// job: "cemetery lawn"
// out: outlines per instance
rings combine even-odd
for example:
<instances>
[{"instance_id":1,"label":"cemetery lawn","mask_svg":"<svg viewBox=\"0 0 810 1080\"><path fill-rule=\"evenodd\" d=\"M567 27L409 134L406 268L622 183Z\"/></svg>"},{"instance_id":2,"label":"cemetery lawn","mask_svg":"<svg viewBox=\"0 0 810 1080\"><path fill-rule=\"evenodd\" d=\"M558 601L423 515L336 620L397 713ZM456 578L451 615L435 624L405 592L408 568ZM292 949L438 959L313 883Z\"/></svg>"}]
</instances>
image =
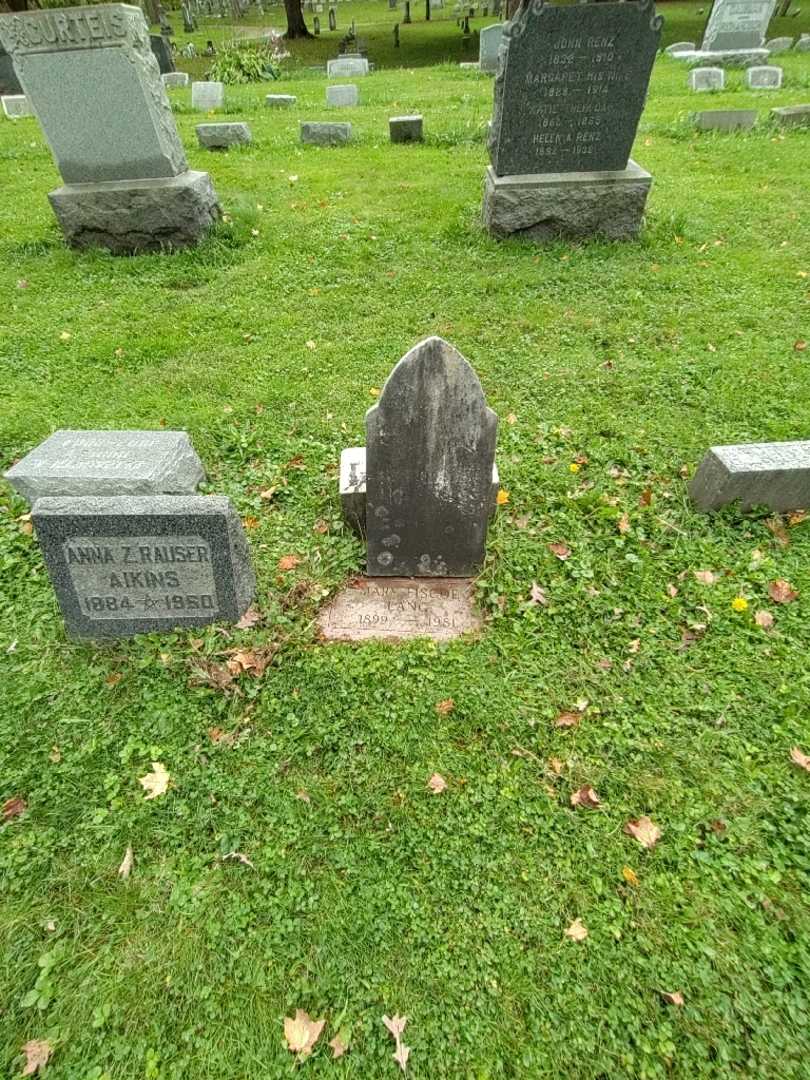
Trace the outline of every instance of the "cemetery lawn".
<instances>
[{"instance_id":1,"label":"cemetery lawn","mask_svg":"<svg viewBox=\"0 0 810 1080\"><path fill-rule=\"evenodd\" d=\"M0 799L25 801L0 829L0 1068L17 1077L27 1040L48 1039L54 1053L45 1075L62 1080L219 1080L293 1075L296 1062L283 1043L283 1018L300 1009L327 1022L305 1075L392 1078L397 1072L382 1015L404 1014L413 1078L806 1077L810 986L807 837L810 776L789 759L795 745L808 754L810 521L752 513L695 514L685 484L709 444L807 438L810 412L810 219L807 212L809 132L759 129L747 136L695 136L686 118L693 108L770 106L810 101L810 57L786 56L784 90L750 94L735 74L723 95L689 96L683 66L659 60L633 157L655 175L644 239L629 246L495 243L477 225L492 82L448 66L361 78L353 146L327 152L297 144L298 120L327 118L322 77L283 81L299 105L285 114L262 109L267 86L228 90L228 115L249 120L256 144L225 155L196 150L189 92L172 94L193 168L209 168L229 219L197 252L123 259L65 251L45 196L59 181L36 121L0 122L0 465L4 468L58 427L187 428L210 474L206 490L229 495L246 522L259 579L257 626L143 637L106 646L68 643L22 500L0 486ZM313 621L321 601L363 568L363 549L340 521L335 471L341 447L363 443L363 413L399 356L429 333L448 337L472 362L500 419L498 459L507 500L494 525L478 589L488 628L476 642L320 646ZM387 116L423 111L425 146L389 146ZM150 801L139 783L157 761L171 774L170 790ZM662 833L647 851L623 829L648 815ZM600 797L596 810L571 806L570 794L589 784ZM768 589L784 578L799 598L777 604ZM326 1042L339 1034L351 1049L335 1063ZM129 847L135 859L128 881L117 873ZM564 933L578 919L588 932L579 942ZM436 772L448 785L437 795L427 785Z\"/></svg>"}]
</instances>

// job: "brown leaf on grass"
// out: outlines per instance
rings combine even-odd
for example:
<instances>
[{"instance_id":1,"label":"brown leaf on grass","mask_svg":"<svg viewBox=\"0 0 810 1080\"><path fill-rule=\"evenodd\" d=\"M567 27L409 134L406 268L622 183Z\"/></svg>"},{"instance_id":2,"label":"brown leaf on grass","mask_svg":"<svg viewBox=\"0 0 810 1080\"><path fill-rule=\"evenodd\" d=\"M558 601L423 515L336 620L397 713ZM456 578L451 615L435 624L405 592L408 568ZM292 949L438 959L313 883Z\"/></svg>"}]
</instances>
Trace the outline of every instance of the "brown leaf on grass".
<instances>
[{"instance_id":1,"label":"brown leaf on grass","mask_svg":"<svg viewBox=\"0 0 810 1080\"><path fill-rule=\"evenodd\" d=\"M806 755L797 745L790 750L790 760L799 767L809 772L810 772L810 756Z\"/></svg>"},{"instance_id":2,"label":"brown leaf on grass","mask_svg":"<svg viewBox=\"0 0 810 1080\"><path fill-rule=\"evenodd\" d=\"M5 823L22 814L27 807L25 800L17 795L8 799L3 803L2 810L2 822Z\"/></svg>"},{"instance_id":3,"label":"brown leaf on grass","mask_svg":"<svg viewBox=\"0 0 810 1080\"><path fill-rule=\"evenodd\" d=\"M800 339L794 342L794 350L799 352L807 350L807 340Z\"/></svg>"},{"instance_id":4,"label":"brown leaf on grass","mask_svg":"<svg viewBox=\"0 0 810 1080\"><path fill-rule=\"evenodd\" d=\"M683 1006L685 1003L683 995L680 991L668 992L661 991L661 998L668 1004L678 1006Z\"/></svg>"},{"instance_id":5,"label":"brown leaf on grass","mask_svg":"<svg viewBox=\"0 0 810 1080\"><path fill-rule=\"evenodd\" d=\"M236 627L243 630L250 629L257 625L262 620L262 614L254 607L249 607L237 622Z\"/></svg>"},{"instance_id":6,"label":"brown leaf on grass","mask_svg":"<svg viewBox=\"0 0 810 1080\"><path fill-rule=\"evenodd\" d=\"M798 592L792 588L789 582L785 579L778 579L768 584L768 594L775 603L786 604L795 601L798 597Z\"/></svg>"},{"instance_id":7,"label":"brown leaf on grass","mask_svg":"<svg viewBox=\"0 0 810 1080\"><path fill-rule=\"evenodd\" d=\"M789 513L787 519L788 527L794 527L808 519L808 510L796 510Z\"/></svg>"},{"instance_id":8,"label":"brown leaf on grass","mask_svg":"<svg viewBox=\"0 0 810 1080\"><path fill-rule=\"evenodd\" d=\"M719 575L709 570L702 570L700 571L694 571L694 577L699 583L710 586L715 584L719 579Z\"/></svg>"},{"instance_id":9,"label":"brown leaf on grass","mask_svg":"<svg viewBox=\"0 0 810 1080\"><path fill-rule=\"evenodd\" d=\"M314 532L322 535L327 533L329 530L329 526L328 522L323 519L318 519L313 526L313 530Z\"/></svg>"},{"instance_id":10,"label":"brown leaf on grass","mask_svg":"<svg viewBox=\"0 0 810 1080\"><path fill-rule=\"evenodd\" d=\"M561 774L564 764L558 757L551 757L548 761L548 765L553 774L557 776Z\"/></svg>"},{"instance_id":11,"label":"brown leaf on grass","mask_svg":"<svg viewBox=\"0 0 810 1080\"><path fill-rule=\"evenodd\" d=\"M247 650L234 650L228 654L227 669L234 676L239 675L244 672L252 675L256 678L260 678L275 656L278 650L277 646L272 643L255 649Z\"/></svg>"},{"instance_id":12,"label":"brown leaf on grass","mask_svg":"<svg viewBox=\"0 0 810 1080\"><path fill-rule=\"evenodd\" d=\"M447 783L441 775L435 772L430 778L427 785L432 794L441 794L447 787Z\"/></svg>"},{"instance_id":13,"label":"brown leaf on grass","mask_svg":"<svg viewBox=\"0 0 810 1080\"><path fill-rule=\"evenodd\" d=\"M399 1042L392 1056L403 1072L406 1072L406 1068L411 1048L407 1046L403 1043Z\"/></svg>"},{"instance_id":14,"label":"brown leaf on grass","mask_svg":"<svg viewBox=\"0 0 810 1080\"><path fill-rule=\"evenodd\" d=\"M625 534L629 532L631 527L629 515L625 512L620 515L617 524L617 528L620 534Z\"/></svg>"},{"instance_id":15,"label":"brown leaf on grass","mask_svg":"<svg viewBox=\"0 0 810 1080\"><path fill-rule=\"evenodd\" d=\"M448 698L438 702L435 706L435 710L438 715L447 715L455 709L455 704L454 699Z\"/></svg>"},{"instance_id":16,"label":"brown leaf on grass","mask_svg":"<svg viewBox=\"0 0 810 1080\"><path fill-rule=\"evenodd\" d=\"M639 844L646 849L652 849L660 838L662 833L658 826L654 824L648 816L643 816L636 820L629 820L624 827L624 832L636 839Z\"/></svg>"},{"instance_id":17,"label":"brown leaf on grass","mask_svg":"<svg viewBox=\"0 0 810 1080\"><path fill-rule=\"evenodd\" d=\"M584 808L594 809L600 805L601 801L593 788L587 784L570 794L570 802L572 806L581 806Z\"/></svg>"},{"instance_id":18,"label":"brown leaf on grass","mask_svg":"<svg viewBox=\"0 0 810 1080\"><path fill-rule=\"evenodd\" d=\"M45 1067L53 1052L51 1044L46 1040L30 1040L22 1048L26 1058L26 1063L21 1075L24 1076L30 1076L39 1071L41 1072Z\"/></svg>"},{"instance_id":19,"label":"brown leaf on grass","mask_svg":"<svg viewBox=\"0 0 810 1080\"><path fill-rule=\"evenodd\" d=\"M537 605L547 606L549 602L546 594L544 590L533 581L530 592L530 603Z\"/></svg>"},{"instance_id":20,"label":"brown leaf on grass","mask_svg":"<svg viewBox=\"0 0 810 1080\"><path fill-rule=\"evenodd\" d=\"M758 610L754 616L754 622L763 629L768 630L772 628L774 623L774 617L772 613L766 610Z\"/></svg>"},{"instance_id":21,"label":"brown leaf on grass","mask_svg":"<svg viewBox=\"0 0 810 1080\"><path fill-rule=\"evenodd\" d=\"M105 680L105 684L110 687L116 686L121 680L123 676L121 672L113 672L106 676Z\"/></svg>"},{"instance_id":22,"label":"brown leaf on grass","mask_svg":"<svg viewBox=\"0 0 810 1080\"><path fill-rule=\"evenodd\" d=\"M786 547L790 544L790 538L781 518L777 516L774 516L765 520L764 524L774 536L781 546Z\"/></svg>"},{"instance_id":23,"label":"brown leaf on grass","mask_svg":"<svg viewBox=\"0 0 810 1080\"><path fill-rule=\"evenodd\" d=\"M170 779L170 775L166 770L162 763L153 761L152 766L153 771L139 778L139 782L146 792L145 796L145 800L150 800L158 797L162 795L167 791Z\"/></svg>"},{"instance_id":24,"label":"brown leaf on grass","mask_svg":"<svg viewBox=\"0 0 810 1080\"><path fill-rule=\"evenodd\" d=\"M348 1046L341 1040L340 1033L327 1043L333 1052L333 1060L342 1057L347 1052Z\"/></svg>"},{"instance_id":25,"label":"brown leaf on grass","mask_svg":"<svg viewBox=\"0 0 810 1080\"><path fill-rule=\"evenodd\" d=\"M581 918L576 918L564 932L564 935L573 941L580 942L586 939L588 935L588 930L582 922Z\"/></svg>"},{"instance_id":26,"label":"brown leaf on grass","mask_svg":"<svg viewBox=\"0 0 810 1080\"><path fill-rule=\"evenodd\" d=\"M288 1049L303 1059L311 1054L325 1024L325 1020L313 1021L305 1011L298 1009L294 1018L284 1017L284 1034Z\"/></svg>"},{"instance_id":27,"label":"brown leaf on grass","mask_svg":"<svg viewBox=\"0 0 810 1080\"><path fill-rule=\"evenodd\" d=\"M552 554L562 561L567 560L571 554L571 550L565 543L557 542L548 544L548 547Z\"/></svg>"},{"instance_id":28,"label":"brown leaf on grass","mask_svg":"<svg viewBox=\"0 0 810 1080\"><path fill-rule=\"evenodd\" d=\"M647 507L651 505L653 496L652 489L648 487L640 494L638 502L640 507Z\"/></svg>"},{"instance_id":29,"label":"brown leaf on grass","mask_svg":"<svg viewBox=\"0 0 810 1080\"><path fill-rule=\"evenodd\" d=\"M669 597L673 599L678 596L678 591L677 587L670 583L666 586L666 591Z\"/></svg>"},{"instance_id":30,"label":"brown leaf on grass","mask_svg":"<svg viewBox=\"0 0 810 1080\"><path fill-rule=\"evenodd\" d=\"M558 728L568 728L577 726L580 722L582 718L582 713L573 711L564 711L559 713L554 722L554 726Z\"/></svg>"},{"instance_id":31,"label":"brown leaf on grass","mask_svg":"<svg viewBox=\"0 0 810 1080\"><path fill-rule=\"evenodd\" d=\"M214 689L223 690L227 689L234 681L234 673L229 670L227 666L211 662L197 660L190 663L191 674L188 683L193 686L206 686Z\"/></svg>"},{"instance_id":32,"label":"brown leaf on grass","mask_svg":"<svg viewBox=\"0 0 810 1080\"><path fill-rule=\"evenodd\" d=\"M243 518L243 524L245 528L249 530L256 529L259 525L259 520L256 516L249 515Z\"/></svg>"},{"instance_id":33,"label":"brown leaf on grass","mask_svg":"<svg viewBox=\"0 0 810 1080\"><path fill-rule=\"evenodd\" d=\"M403 1044L401 1040L407 1021L407 1017L402 1017L396 1014L393 1017L383 1016L382 1021L396 1042L396 1047L393 1057L403 1072L405 1072L408 1058L410 1053L410 1048Z\"/></svg>"},{"instance_id":34,"label":"brown leaf on grass","mask_svg":"<svg viewBox=\"0 0 810 1080\"><path fill-rule=\"evenodd\" d=\"M282 571L286 572L295 569L302 561L300 557L293 554L289 554L280 558L278 562L278 568Z\"/></svg>"},{"instance_id":35,"label":"brown leaf on grass","mask_svg":"<svg viewBox=\"0 0 810 1080\"><path fill-rule=\"evenodd\" d=\"M128 845L122 862L118 869L118 876L125 881L129 879L134 863L134 859L132 847Z\"/></svg>"}]
</instances>

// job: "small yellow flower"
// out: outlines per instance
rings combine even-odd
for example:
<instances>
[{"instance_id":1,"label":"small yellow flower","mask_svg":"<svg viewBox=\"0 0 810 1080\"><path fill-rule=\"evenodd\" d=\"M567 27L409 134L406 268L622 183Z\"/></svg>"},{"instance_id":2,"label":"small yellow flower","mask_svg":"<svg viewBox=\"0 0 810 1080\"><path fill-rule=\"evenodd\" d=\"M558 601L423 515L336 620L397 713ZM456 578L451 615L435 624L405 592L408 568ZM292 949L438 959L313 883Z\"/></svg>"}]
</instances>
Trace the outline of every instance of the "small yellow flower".
<instances>
[{"instance_id":1,"label":"small yellow flower","mask_svg":"<svg viewBox=\"0 0 810 1080\"><path fill-rule=\"evenodd\" d=\"M569 466L569 471L572 473L578 473L581 467L578 463L572 462Z\"/></svg>"},{"instance_id":2,"label":"small yellow flower","mask_svg":"<svg viewBox=\"0 0 810 1080\"><path fill-rule=\"evenodd\" d=\"M508 491L504 489L500 489L497 494L496 501L497 505L501 506L506 505L509 501L510 496Z\"/></svg>"},{"instance_id":3,"label":"small yellow flower","mask_svg":"<svg viewBox=\"0 0 810 1080\"><path fill-rule=\"evenodd\" d=\"M732 609L736 612L745 612L748 608L748 602L743 596L736 596L731 603Z\"/></svg>"}]
</instances>

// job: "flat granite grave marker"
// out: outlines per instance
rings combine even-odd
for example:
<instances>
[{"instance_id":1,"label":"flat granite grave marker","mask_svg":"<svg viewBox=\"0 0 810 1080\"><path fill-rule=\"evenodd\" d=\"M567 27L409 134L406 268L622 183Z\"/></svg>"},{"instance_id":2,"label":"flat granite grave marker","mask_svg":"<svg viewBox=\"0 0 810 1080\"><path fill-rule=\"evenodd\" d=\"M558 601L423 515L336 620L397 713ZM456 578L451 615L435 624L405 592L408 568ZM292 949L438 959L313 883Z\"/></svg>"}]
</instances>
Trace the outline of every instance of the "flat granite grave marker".
<instances>
[{"instance_id":1,"label":"flat granite grave marker","mask_svg":"<svg viewBox=\"0 0 810 1080\"><path fill-rule=\"evenodd\" d=\"M688 80L690 89L697 92L723 91L725 83L725 72L723 68L711 67L713 68L695 68L690 71Z\"/></svg>"},{"instance_id":2,"label":"flat granite grave marker","mask_svg":"<svg viewBox=\"0 0 810 1080\"><path fill-rule=\"evenodd\" d=\"M213 622L236 622L248 607L255 592L255 579L240 519L225 496L113 496L47 497L37 500L31 515L69 636L77 638L118 638L139 633L203 626Z\"/></svg>"},{"instance_id":3,"label":"flat granite grave marker","mask_svg":"<svg viewBox=\"0 0 810 1080\"><path fill-rule=\"evenodd\" d=\"M715 510L739 500L744 510L759 505L766 506L776 512L810 508L810 441L714 446L707 452L689 486L689 495L700 511Z\"/></svg>"},{"instance_id":4,"label":"flat granite grave marker","mask_svg":"<svg viewBox=\"0 0 810 1080\"><path fill-rule=\"evenodd\" d=\"M423 128L423 116L417 115L394 117L389 118L389 135L391 143L401 143L420 142L424 141Z\"/></svg>"},{"instance_id":5,"label":"flat granite grave marker","mask_svg":"<svg viewBox=\"0 0 810 1080\"><path fill-rule=\"evenodd\" d=\"M359 101L359 94L358 87L353 84L341 85L331 85L326 87L326 104L330 107L350 107L357 106Z\"/></svg>"},{"instance_id":6,"label":"flat granite grave marker","mask_svg":"<svg viewBox=\"0 0 810 1080\"><path fill-rule=\"evenodd\" d=\"M188 86L190 82L190 78L189 73L177 71L171 71L162 75L162 81L167 88L184 88Z\"/></svg>"},{"instance_id":7,"label":"flat granite grave marker","mask_svg":"<svg viewBox=\"0 0 810 1080\"><path fill-rule=\"evenodd\" d=\"M43 128L65 184L48 196L68 242L76 247L103 246L116 253L194 245L219 217L217 198L207 173L189 170L156 61L151 50L147 26L140 8L121 4L104 4L95 6L0 15L0 40L13 58L18 77Z\"/></svg>"},{"instance_id":8,"label":"flat granite grave marker","mask_svg":"<svg viewBox=\"0 0 810 1080\"><path fill-rule=\"evenodd\" d=\"M31 503L44 496L192 494L205 477L204 469L185 431L113 430L109 431L61 429L55 432L4 473L4 477L19 494Z\"/></svg>"},{"instance_id":9,"label":"flat granite grave marker","mask_svg":"<svg viewBox=\"0 0 810 1080\"><path fill-rule=\"evenodd\" d=\"M474 608L474 586L468 579L357 578L322 609L317 620L324 639L349 642L373 639L395 641L417 637L429 637L435 640L448 640L481 628L483 620Z\"/></svg>"},{"instance_id":10,"label":"flat granite grave marker","mask_svg":"<svg viewBox=\"0 0 810 1080\"><path fill-rule=\"evenodd\" d=\"M805 105L787 106L775 108L771 110L771 116L774 121L783 126L793 126L810 127L810 103Z\"/></svg>"},{"instance_id":11,"label":"flat granite grave marker","mask_svg":"<svg viewBox=\"0 0 810 1080\"><path fill-rule=\"evenodd\" d=\"M675 42L665 48L664 53L670 56L674 56L680 53L687 52L695 50L695 43L683 41L684 42Z\"/></svg>"},{"instance_id":12,"label":"flat granite grave marker","mask_svg":"<svg viewBox=\"0 0 810 1080\"><path fill-rule=\"evenodd\" d=\"M201 148L214 149L226 149L238 145L249 145L252 141L252 135L248 124L243 122L227 122L223 123L212 123L196 125L196 131Z\"/></svg>"},{"instance_id":13,"label":"flat granite grave marker","mask_svg":"<svg viewBox=\"0 0 810 1080\"><path fill-rule=\"evenodd\" d=\"M265 107L286 108L295 105L297 101L297 97L293 95L273 94L265 95Z\"/></svg>"},{"instance_id":14,"label":"flat granite grave marker","mask_svg":"<svg viewBox=\"0 0 810 1080\"><path fill-rule=\"evenodd\" d=\"M699 112L694 115L695 124L698 130L729 132L743 130L750 130L755 126L757 118L757 110L723 109L719 110L707 110Z\"/></svg>"},{"instance_id":15,"label":"flat granite grave marker","mask_svg":"<svg viewBox=\"0 0 810 1080\"><path fill-rule=\"evenodd\" d=\"M565 235L578 237L599 234L618 239L638 234L652 177L629 158L645 99L664 20L655 14L653 0L554 7L541 1L522 6L505 28L501 60L495 83L494 113L489 138L491 165L486 174L483 217L486 230L499 237L519 233L539 241Z\"/></svg>"},{"instance_id":16,"label":"flat granite grave marker","mask_svg":"<svg viewBox=\"0 0 810 1080\"><path fill-rule=\"evenodd\" d=\"M0 101L5 116L10 119L17 119L26 117L30 117L35 115L28 99L25 95L5 95L0 97Z\"/></svg>"},{"instance_id":17,"label":"flat granite grave marker","mask_svg":"<svg viewBox=\"0 0 810 1080\"><path fill-rule=\"evenodd\" d=\"M781 67L772 65L749 67L746 71L746 81L749 89L781 89L784 71Z\"/></svg>"},{"instance_id":18,"label":"flat granite grave marker","mask_svg":"<svg viewBox=\"0 0 810 1080\"><path fill-rule=\"evenodd\" d=\"M302 122L300 126L300 138L302 143L310 145L323 146L334 146L347 144L351 140L352 132L352 124L347 122Z\"/></svg>"},{"instance_id":19,"label":"flat granite grave marker","mask_svg":"<svg viewBox=\"0 0 810 1080\"><path fill-rule=\"evenodd\" d=\"M344 56L337 59L327 60L327 76L330 78L348 76L365 76L369 74L369 61L363 57L348 57Z\"/></svg>"},{"instance_id":20,"label":"flat granite grave marker","mask_svg":"<svg viewBox=\"0 0 810 1080\"><path fill-rule=\"evenodd\" d=\"M793 47L794 41L794 37L778 37L766 41L765 46L770 54L778 54L789 50Z\"/></svg>"}]
</instances>

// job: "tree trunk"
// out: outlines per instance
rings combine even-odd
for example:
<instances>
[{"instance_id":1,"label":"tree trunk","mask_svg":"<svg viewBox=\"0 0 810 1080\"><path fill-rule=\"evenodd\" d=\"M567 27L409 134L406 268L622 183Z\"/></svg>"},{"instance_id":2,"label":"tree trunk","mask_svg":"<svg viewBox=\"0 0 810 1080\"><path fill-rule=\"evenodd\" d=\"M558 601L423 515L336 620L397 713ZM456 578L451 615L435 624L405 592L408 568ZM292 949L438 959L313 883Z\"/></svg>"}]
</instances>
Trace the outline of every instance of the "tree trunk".
<instances>
[{"instance_id":1,"label":"tree trunk","mask_svg":"<svg viewBox=\"0 0 810 1080\"><path fill-rule=\"evenodd\" d=\"M38 6L34 3L27 0L5 0L11 12L18 12L30 10Z\"/></svg>"},{"instance_id":2,"label":"tree trunk","mask_svg":"<svg viewBox=\"0 0 810 1080\"><path fill-rule=\"evenodd\" d=\"M426 12L425 17L426 21L431 21L431 9L430 0L426 0Z\"/></svg>"},{"instance_id":3,"label":"tree trunk","mask_svg":"<svg viewBox=\"0 0 810 1080\"><path fill-rule=\"evenodd\" d=\"M302 9L301 0L284 0L287 19L287 28L285 36L288 40L299 38L311 38L312 36L305 23Z\"/></svg>"}]
</instances>

